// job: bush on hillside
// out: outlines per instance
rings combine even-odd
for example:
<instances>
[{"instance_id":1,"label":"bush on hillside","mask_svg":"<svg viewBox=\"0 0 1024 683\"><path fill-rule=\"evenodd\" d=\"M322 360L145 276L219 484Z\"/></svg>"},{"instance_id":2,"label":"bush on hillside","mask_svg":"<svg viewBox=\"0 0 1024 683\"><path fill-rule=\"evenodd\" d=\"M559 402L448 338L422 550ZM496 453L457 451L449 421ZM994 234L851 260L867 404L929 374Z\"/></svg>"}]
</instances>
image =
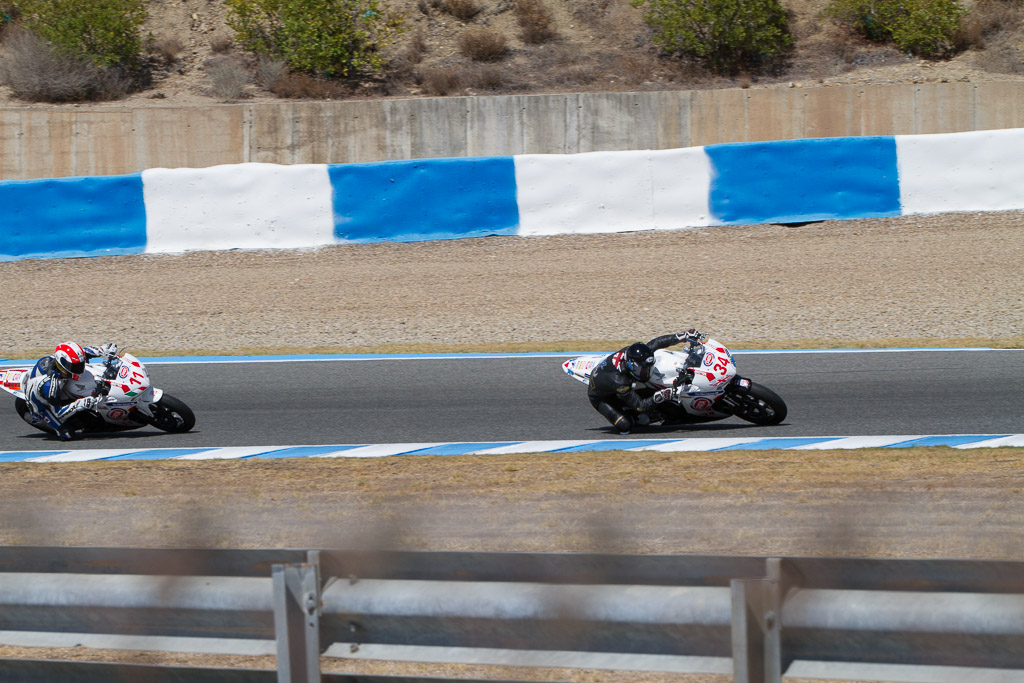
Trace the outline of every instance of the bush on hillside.
<instances>
[{"instance_id":1,"label":"bush on hillside","mask_svg":"<svg viewBox=\"0 0 1024 683\"><path fill-rule=\"evenodd\" d=\"M99 68L118 67L133 69L141 66L143 51L142 27L147 18L146 0L17 0L15 4L21 16L17 21L21 26L54 46L61 55L78 60L87 60Z\"/></svg>"},{"instance_id":2,"label":"bush on hillside","mask_svg":"<svg viewBox=\"0 0 1024 683\"><path fill-rule=\"evenodd\" d=\"M131 90L132 80L121 67L99 68L85 58L68 55L34 34L19 27L14 27L5 33L3 57L0 61L0 83L10 88L15 98L37 102L64 102L86 100L112 99L122 97Z\"/></svg>"},{"instance_id":3,"label":"bush on hillside","mask_svg":"<svg viewBox=\"0 0 1024 683\"><path fill-rule=\"evenodd\" d=\"M362 72L377 72L384 67L385 61L379 50L395 41L401 29L400 19L383 11L376 0L226 0L228 11L227 23L235 32L236 41L245 49L256 54L282 58L291 70L328 78L354 76Z\"/></svg>"},{"instance_id":4,"label":"bush on hillside","mask_svg":"<svg viewBox=\"0 0 1024 683\"><path fill-rule=\"evenodd\" d=\"M486 62L501 59L508 51L508 40L502 33L487 27L466 29L459 37L459 47L462 54L475 61Z\"/></svg>"},{"instance_id":5,"label":"bush on hillside","mask_svg":"<svg viewBox=\"0 0 1024 683\"><path fill-rule=\"evenodd\" d=\"M542 0L515 0L514 9L521 31L522 40L526 43L535 45L551 41L558 36L557 30L552 12Z\"/></svg>"},{"instance_id":6,"label":"bush on hillside","mask_svg":"<svg viewBox=\"0 0 1024 683\"><path fill-rule=\"evenodd\" d=\"M731 73L762 67L787 51L794 44L788 28L787 15L778 0L630 0L634 7L648 6L644 19L655 31L653 40L664 53L696 57L716 72Z\"/></svg>"},{"instance_id":7,"label":"bush on hillside","mask_svg":"<svg viewBox=\"0 0 1024 683\"><path fill-rule=\"evenodd\" d=\"M941 58L950 56L958 50L963 29L963 21L969 11L957 0L831 0L824 13L869 39L876 42L891 43L903 52L925 58Z\"/></svg>"}]
</instances>

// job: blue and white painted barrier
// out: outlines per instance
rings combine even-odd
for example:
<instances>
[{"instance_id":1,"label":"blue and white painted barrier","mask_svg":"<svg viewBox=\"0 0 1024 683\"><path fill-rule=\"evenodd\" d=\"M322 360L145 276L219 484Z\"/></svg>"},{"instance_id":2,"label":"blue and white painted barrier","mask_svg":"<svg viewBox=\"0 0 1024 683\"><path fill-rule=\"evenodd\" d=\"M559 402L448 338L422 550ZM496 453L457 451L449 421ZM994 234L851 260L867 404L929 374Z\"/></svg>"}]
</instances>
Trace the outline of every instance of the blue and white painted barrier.
<instances>
[{"instance_id":1,"label":"blue and white painted barrier","mask_svg":"<svg viewBox=\"0 0 1024 683\"><path fill-rule=\"evenodd\" d=\"M197 169L152 169L126 176L0 181L0 260L241 248L305 248L341 243L432 240L490 235L542 235L596 233L759 223L861 218L926 213L1024 209L1024 128L934 135L827 138L713 145L681 149L312 165L241 164Z\"/></svg>"},{"instance_id":2,"label":"blue and white painted barrier","mask_svg":"<svg viewBox=\"0 0 1024 683\"><path fill-rule=\"evenodd\" d=\"M962 449L1024 446L1024 434L992 434L988 435L912 435L890 436L811 437L639 439L492 442L400 443L333 445L127 449L95 449L32 451L0 451L0 462L79 462L101 460L194 460L271 459L308 457L321 458L377 458L397 456L503 455L526 453L571 453L619 450L631 452L698 452L744 450L802 450L923 447L944 446Z\"/></svg>"}]
</instances>

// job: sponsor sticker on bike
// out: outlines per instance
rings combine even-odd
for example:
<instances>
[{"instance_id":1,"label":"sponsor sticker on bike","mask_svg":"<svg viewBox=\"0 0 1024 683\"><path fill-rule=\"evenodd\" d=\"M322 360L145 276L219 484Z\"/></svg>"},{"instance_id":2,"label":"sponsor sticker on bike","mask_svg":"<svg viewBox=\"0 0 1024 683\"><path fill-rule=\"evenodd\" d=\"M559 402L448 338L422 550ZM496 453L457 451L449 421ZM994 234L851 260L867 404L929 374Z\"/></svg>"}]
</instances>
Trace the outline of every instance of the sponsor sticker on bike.
<instances>
[{"instance_id":1,"label":"sponsor sticker on bike","mask_svg":"<svg viewBox=\"0 0 1024 683\"><path fill-rule=\"evenodd\" d=\"M118 374L122 379L128 376L129 372L129 368L126 366L122 366L119 371Z\"/></svg>"},{"instance_id":2,"label":"sponsor sticker on bike","mask_svg":"<svg viewBox=\"0 0 1024 683\"><path fill-rule=\"evenodd\" d=\"M691 406L694 410L701 411L706 411L711 407L712 403L710 399L706 398L697 398L691 402Z\"/></svg>"}]
</instances>

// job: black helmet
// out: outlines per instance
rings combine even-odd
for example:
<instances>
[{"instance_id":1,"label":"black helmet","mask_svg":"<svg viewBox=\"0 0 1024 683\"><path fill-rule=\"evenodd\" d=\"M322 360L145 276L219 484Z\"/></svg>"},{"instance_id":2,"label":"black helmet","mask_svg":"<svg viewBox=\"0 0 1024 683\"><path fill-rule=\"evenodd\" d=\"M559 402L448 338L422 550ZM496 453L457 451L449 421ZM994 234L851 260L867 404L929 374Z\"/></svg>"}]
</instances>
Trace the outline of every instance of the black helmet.
<instances>
[{"instance_id":1,"label":"black helmet","mask_svg":"<svg viewBox=\"0 0 1024 683\"><path fill-rule=\"evenodd\" d=\"M645 344L638 342L627 348L625 355L625 366L629 374L635 379L641 382L646 382L650 379L655 362L654 354L649 347Z\"/></svg>"}]
</instances>

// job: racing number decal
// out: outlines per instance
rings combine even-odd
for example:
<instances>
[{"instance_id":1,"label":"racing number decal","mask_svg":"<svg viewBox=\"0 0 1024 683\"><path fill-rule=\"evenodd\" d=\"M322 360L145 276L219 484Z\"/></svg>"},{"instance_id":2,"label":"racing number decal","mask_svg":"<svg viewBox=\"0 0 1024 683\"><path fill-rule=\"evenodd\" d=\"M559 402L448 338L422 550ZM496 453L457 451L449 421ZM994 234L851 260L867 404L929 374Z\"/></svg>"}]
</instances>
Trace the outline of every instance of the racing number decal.
<instances>
[{"instance_id":1,"label":"racing number decal","mask_svg":"<svg viewBox=\"0 0 1024 683\"><path fill-rule=\"evenodd\" d=\"M145 375L136 371L132 371L132 376L128 380L129 384L135 384L140 385L143 383L135 378L137 377L144 378Z\"/></svg>"}]
</instances>

